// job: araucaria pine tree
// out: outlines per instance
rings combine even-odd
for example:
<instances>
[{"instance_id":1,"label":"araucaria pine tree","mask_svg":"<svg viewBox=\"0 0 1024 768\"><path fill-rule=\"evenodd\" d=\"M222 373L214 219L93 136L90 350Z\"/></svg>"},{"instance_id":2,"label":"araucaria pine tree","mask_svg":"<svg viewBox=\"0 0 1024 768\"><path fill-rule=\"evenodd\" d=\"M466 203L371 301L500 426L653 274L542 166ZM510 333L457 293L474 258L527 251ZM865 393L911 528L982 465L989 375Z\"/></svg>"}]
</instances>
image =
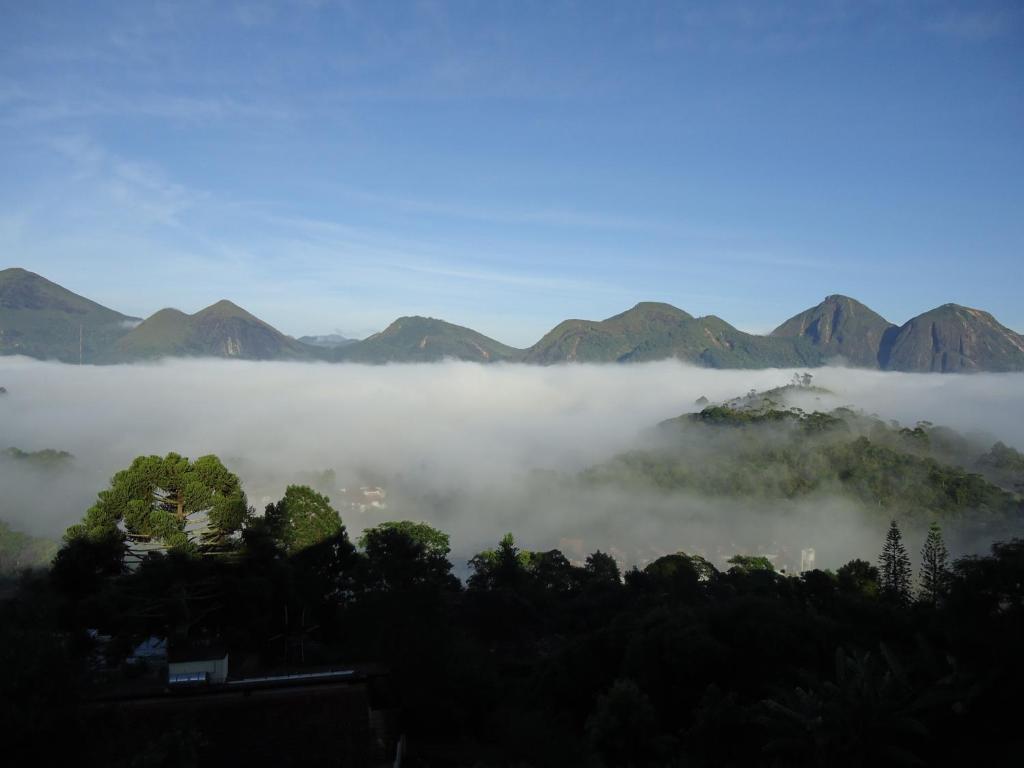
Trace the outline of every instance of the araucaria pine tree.
<instances>
[{"instance_id":1,"label":"araucaria pine tree","mask_svg":"<svg viewBox=\"0 0 1024 768\"><path fill-rule=\"evenodd\" d=\"M879 566L881 585L883 593L889 598L904 604L910 601L911 563L905 547L902 542L902 536L896 521L892 520L886 537L886 541L881 554Z\"/></svg>"},{"instance_id":2,"label":"araucaria pine tree","mask_svg":"<svg viewBox=\"0 0 1024 768\"><path fill-rule=\"evenodd\" d=\"M921 592L921 599L933 605L937 604L942 598L945 592L949 575L948 570L948 552L943 540L940 526L933 521L921 553L922 560L920 572Z\"/></svg>"}]
</instances>

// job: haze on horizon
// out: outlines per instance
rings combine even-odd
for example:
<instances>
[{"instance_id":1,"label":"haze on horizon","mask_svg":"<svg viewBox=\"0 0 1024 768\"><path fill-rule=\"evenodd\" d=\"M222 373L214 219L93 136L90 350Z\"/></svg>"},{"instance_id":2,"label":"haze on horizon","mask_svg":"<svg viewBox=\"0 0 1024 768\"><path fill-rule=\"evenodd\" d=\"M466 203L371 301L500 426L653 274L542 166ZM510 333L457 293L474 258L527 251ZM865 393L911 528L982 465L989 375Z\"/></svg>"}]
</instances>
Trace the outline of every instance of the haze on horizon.
<instances>
[{"instance_id":1,"label":"haze on horizon","mask_svg":"<svg viewBox=\"0 0 1024 768\"><path fill-rule=\"evenodd\" d=\"M896 323L947 301L983 308L1017 331L1024 330L1019 292L1024 225L1024 10L1012 0L920 0L908 3L558 3L344 3L296 2L124 4L12 4L0 32L0 242L9 266L24 266L108 306L143 318L167 304L191 312L226 296L292 336L336 332L362 338L403 314L439 317L522 347L566 317L605 318L644 300L663 300L696 315L718 314L744 330L763 332L830 293L852 295Z\"/></svg>"}]
</instances>

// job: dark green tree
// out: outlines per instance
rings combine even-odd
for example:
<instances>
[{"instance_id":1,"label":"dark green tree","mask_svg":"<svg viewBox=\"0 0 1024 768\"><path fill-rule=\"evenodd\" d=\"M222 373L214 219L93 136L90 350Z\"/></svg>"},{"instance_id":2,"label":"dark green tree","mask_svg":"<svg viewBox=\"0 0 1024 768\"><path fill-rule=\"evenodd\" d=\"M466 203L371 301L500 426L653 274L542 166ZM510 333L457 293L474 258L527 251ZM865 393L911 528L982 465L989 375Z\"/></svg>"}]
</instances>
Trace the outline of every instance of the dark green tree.
<instances>
[{"instance_id":1,"label":"dark green tree","mask_svg":"<svg viewBox=\"0 0 1024 768\"><path fill-rule=\"evenodd\" d=\"M937 522L932 522L921 555L922 559L920 571L921 600L936 606L946 593L949 579L948 552L943 539L940 527Z\"/></svg>"},{"instance_id":2,"label":"dark green tree","mask_svg":"<svg viewBox=\"0 0 1024 768\"><path fill-rule=\"evenodd\" d=\"M270 529L279 539L287 554L291 555L323 542L342 533L345 529L338 511L331 507L329 498L304 485L289 485L286 489L284 497L276 503L267 507L266 516Z\"/></svg>"},{"instance_id":3,"label":"dark green tree","mask_svg":"<svg viewBox=\"0 0 1024 768\"><path fill-rule=\"evenodd\" d=\"M380 536L387 531L396 531L421 545L426 553L432 556L447 558L450 552L450 538L448 534L423 522L405 520L384 522L372 528L366 529L357 542L365 549L371 543L373 539Z\"/></svg>"},{"instance_id":4,"label":"dark green tree","mask_svg":"<svg viewBox=\"0 0 1024 768\"><path fill-rule=\"evenodd\" d=\"M740 572L765 571L774 572L774 567L769 559L763 556L743 555L735 555L727 561L732 567L730 571Z\"/></svg>"},{"instance_id":5,"label":"dark green tree","mask_svg":"<svg viewBox=\"0 0 1024 768\"><path fill-rule=\"evenodd\" d=\"M902 604L908 603L910 599L911 563L905 547L902 542L902 535L895 519L893 519L888 530L885 543L879 561L879 568L882 592L888 598Z\"/></svg>"},{"instance_id":6,"label":"dark green tree","mask_svg":"<svg viewBox=\"0 0 1024 768\"><path fill-rule=\"evenodd\" d=\"M600 765L630 767L656 764L658 733L656 712L649 698L631 679L618 679L607 692L599 697L595 709L586 722L586 733L591 747L596 754Z\"/></svg>"},{"instance_id":7,"label":"dark green tree","mask_svg":"<svg viewBox=\"0 0 1024 768\"><path fill-rule=\"evenodd\" d=\"M587 577L592 583L621 585L622 581L620 570L616 561L611 555L598 550L588 556L585 562L584 569Z\"/></svg>"},{"instance_id":8,"label":"dark green tree","mask_svg":"<svg viewBox=\"0 0 1024 768\"><path fill-rule=\"evenodd\" d=\"M845 593L858 595L871 598L877 597L880 590L880 577L878 568L861 559L853 559L838 569L837 573L839 589Z\"/></svg>"},{"instance_id":9,"label":"dark green tree","mask_svg":"<svg viewBox=\"0 0 1024 768\"><path fill-rule=\"evenodd\" d=\"M140 548L214 551L229 546L233 534L240 530L248 514L246 499L237 476L225 468L217 456L207 455L192 461L173 452L165 456L143 456L135 459L130 467L115 474L109 488L100 492L96 502L87 512L83 522L68 529L67 539L86 537L95 540L107 540L120 535Z\"/></svg>"},{"instance_id":10,"label":"dark green tree","mask_svg":"<svg viewBox=\"0 0 1024 768\"><path fill-rule=\"evenodd\" d=\"M502 537L497 548L482 551L469 560L469 565L473 571L468 580L468 585L474 589L491 589L508 588L513 589L521 586L528 576L527 567L531 558L531 552L518 549L512 533L507 533Z\"/></svg>"},{"instance_id":11,"label":"dark green tree","mask_svg":"<svg viewBox=\"0 0 1024 768\"><path fill-rule=\"evenodd\" d=\"M390 590L407 590L427 585L458 590L458 581L451 573L451 564L448 559L450 548L448 534L424 523L409 521L384 522L364 531L358 542L366 555L367 586L375 589Z\"/></svg>"}]
</instances>

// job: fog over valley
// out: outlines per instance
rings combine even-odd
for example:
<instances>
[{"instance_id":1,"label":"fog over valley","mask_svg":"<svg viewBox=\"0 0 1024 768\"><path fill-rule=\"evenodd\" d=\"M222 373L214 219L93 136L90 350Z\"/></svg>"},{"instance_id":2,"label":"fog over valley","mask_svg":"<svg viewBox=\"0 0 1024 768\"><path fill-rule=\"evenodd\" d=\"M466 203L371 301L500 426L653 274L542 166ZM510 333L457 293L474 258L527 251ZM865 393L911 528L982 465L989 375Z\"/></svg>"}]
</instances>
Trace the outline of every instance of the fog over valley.
<instances>
[{"instance_id":1,"label":"fog over valley","mask_svg":"<svg viewBox=\"0 0 1024 768\"><path fill-rule=\"evenodd\" d=\"M791 381L794 370L709 370L669 361L637 365L487 366L461 362L378 366L196 360L105 367L79 366L0 357L0 384L9 390L0 400L0 443L25 451L53 449L74 454L54 467L0 459L0 518L27 532L54 537L80 518L112 475L142 454L218 455L241 478L250 503L258 509L281 497L288 483L308 483L332 498L351 534L388 519L422 519L450 532L456 565L511 530L525 548L559 548L573 561L600 547L629 565L679 550L701 551L717 561L741 551L779 554L781 564L798 564L800 548L815 547L821 567L836 567L849 558L875 552L887 522L884 515L868 518L855 501L825 491L795 499L752 499L633 485L580 482L580 473L625 451L649 444L658 422L702 409L698 397L721 403L751 390L768 391ZM787 403L811 411L847 406L910 426L923 420L953 428L983 449L996 441L1024 448L1024 374L939 375L886 373L833 367L813 370L813 389L791 393ZM360 496L359 487L379 487L387 494L376 506ZM690 450L722 450L702 443ZM988 546L964 541L963 548Z\"/></svg>"}]
</instances>

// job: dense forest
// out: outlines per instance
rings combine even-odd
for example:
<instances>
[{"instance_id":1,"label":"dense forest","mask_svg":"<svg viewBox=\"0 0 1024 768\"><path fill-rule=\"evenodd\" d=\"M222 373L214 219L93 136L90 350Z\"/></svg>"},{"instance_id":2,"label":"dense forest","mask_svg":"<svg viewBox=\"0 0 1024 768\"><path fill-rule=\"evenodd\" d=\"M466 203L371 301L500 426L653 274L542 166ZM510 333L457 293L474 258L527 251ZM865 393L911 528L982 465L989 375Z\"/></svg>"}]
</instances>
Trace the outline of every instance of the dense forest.
<instances>
[{"instance_id":1,"label":"dense forest","mask_svg":"<svg viewBox=\"0 0 1024 768\"><path fill-rule=\"evenodd\" d=\"M297 485L258 516L249 508L234 476L214 456L191 460L173 455L141 458L115 476L79 525L72 526L49 572L27 572L0 606L0 704L9 735L4 750L15 758L48 764L70 749L80 765L209 765L220 737L212 720L187 714L126 729L118 718L90 719L88 704L118 672L128 675L125 659L138 642L153 636L184 644L214 642L267 668L287 664L315 664L371 662L388 666L408 742L404 764L485 766L828 765L1009 764L1021 749L1013 702L1024 679L1024 541L995 544L989 555L949 561L938 525L912 564L894 520L879 549L836 570L779 575L765 558L739 555L722 570L701 557L679 552L622 573L614 558L598 550L576 565L558 551L523 551L510 534L473 558L465 585L452 575L448 535L423 523L405 521L376 525L353 542L327 496ZM235 723L231 742L254 744L281 764L304 765L318 749L316 731L258 730ZM111 638L97 663L96 637Z\"/></svg>"}]
</instances>

